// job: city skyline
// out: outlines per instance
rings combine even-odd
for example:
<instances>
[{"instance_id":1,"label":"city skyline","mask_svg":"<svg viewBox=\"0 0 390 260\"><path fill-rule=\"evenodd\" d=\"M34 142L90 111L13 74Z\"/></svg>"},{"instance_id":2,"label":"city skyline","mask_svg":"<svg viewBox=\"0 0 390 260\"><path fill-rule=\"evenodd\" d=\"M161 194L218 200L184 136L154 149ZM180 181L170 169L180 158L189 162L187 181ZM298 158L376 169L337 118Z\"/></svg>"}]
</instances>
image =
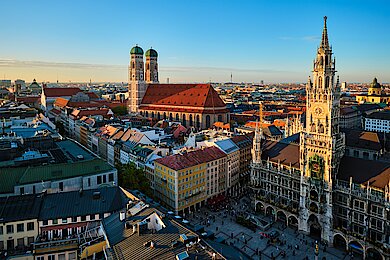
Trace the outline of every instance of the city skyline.
<instances>
[{"instance_id":1,"label":"city skyline","mask_svg":"<svg viewBox=\"0 0 390 260\"><path fill-rule=\"evenodd\" d=\"M167 77L172 82L228 82L232 73L234 82L306 82L311 65L310 61L321 36L322 16L328 16L328 29L332 32L331 41L337 51L336 61L341 81L356 82L370 82L374 76L381 82L389 82L390 53L386 45L390 38L387 32L390 19L386 14L390 8L385 1L366 2L362 1L320 1L310 5L307 1L273 3L269 1L236 3L206 2L202 5L172 1L169 6L157 1L142 6L131 3L106 4L101 2L73 2L64 7L62 3L42 2L37 3L0 3L4 10L11 10L4 13L4 19L11 21L1 29L8 39L0 43L0 77L13 80L20 78L30 81L35 77L37 81L64 82L128 82L127 68L130 48L136 44L146 50L152 46L159 54L160 82L166 82ZM13 19L16 11L19 19Z\"/></svg>"}]
</instances>

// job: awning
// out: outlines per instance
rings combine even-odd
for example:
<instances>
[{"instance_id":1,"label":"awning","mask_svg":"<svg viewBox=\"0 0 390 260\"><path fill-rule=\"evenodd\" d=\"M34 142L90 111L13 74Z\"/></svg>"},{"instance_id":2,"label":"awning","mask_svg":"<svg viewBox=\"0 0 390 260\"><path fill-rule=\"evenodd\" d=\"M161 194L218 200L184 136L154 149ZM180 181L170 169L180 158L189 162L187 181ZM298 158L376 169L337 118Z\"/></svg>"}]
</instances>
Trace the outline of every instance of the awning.
<instances>
[{"instance_id":1,"label":"awning","mask_svg":"<svg viewBox=\"0 0 390 260\"><path fill-rule=\"evenodd\" d=\"M59 230L70 228L74 228L87 226L87 222L81 222L77 223L73 223L60 225L56 225L41 227L41 231L44 232L42 231Z\"/></svg>"}]
</instances>

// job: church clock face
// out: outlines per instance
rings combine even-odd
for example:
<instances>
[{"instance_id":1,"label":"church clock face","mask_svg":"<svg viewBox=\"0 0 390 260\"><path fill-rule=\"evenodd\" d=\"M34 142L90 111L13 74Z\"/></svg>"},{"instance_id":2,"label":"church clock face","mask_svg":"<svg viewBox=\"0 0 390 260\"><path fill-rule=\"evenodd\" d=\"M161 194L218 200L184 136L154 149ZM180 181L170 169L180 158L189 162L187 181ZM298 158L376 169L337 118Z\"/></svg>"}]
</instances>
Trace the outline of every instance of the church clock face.
<instances>
[{"instance_id":1,"label":"church clock face","mask_svg":"<svg viewBox=\"0 0 390 260\"><path fill-rule=\"evenodd\" d=\"M314 113L318 116L319 116L323 114L323 111L321 107L317 107L314 109Z\"/></svg>"}]
</instances>

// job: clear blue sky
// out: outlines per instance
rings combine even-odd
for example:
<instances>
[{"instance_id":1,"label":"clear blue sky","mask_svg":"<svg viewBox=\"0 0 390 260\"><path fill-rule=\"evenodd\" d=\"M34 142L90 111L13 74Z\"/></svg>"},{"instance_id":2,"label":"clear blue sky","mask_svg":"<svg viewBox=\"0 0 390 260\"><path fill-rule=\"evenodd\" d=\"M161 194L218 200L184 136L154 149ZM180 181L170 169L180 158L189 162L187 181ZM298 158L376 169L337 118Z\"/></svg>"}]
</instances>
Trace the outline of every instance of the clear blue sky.
<instances>
[{"instance_id":1,"label":"clear blue sky","mask_svg":"<svg viewBox=\"0 0 390 260\"><path fill-rule=\"evenodd\" d=\"M311 73L312 63L321 35L324 15L328 15L328 29L330 42L333 46L338 72L342 81L355 82L369 82L375 76L382 82L390 82L390 3L386 1L330 1L278 1L274 0L264 1L194 1L40 1L0 1L1 17L0 30L2 37L0 44L0 78L4 77L11 79L22 78L30 82L34 77L39 81L90 81L127 81L127 70L130 48L137 43L146 51L151 46L159 52L160 82L165 82L167 77L173 82L229 81L231 71L234 81L257 82L304 82Z\"/></svg>"}]
</instances>

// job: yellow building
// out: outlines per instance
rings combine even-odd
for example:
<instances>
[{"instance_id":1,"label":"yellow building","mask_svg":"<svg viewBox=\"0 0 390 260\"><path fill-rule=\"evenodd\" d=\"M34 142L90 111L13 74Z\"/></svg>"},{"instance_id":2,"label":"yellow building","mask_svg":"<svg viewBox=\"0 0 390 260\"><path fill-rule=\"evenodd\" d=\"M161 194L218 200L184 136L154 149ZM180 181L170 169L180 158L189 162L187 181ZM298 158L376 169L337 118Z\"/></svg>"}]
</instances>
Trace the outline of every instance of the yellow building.
<instances>
[{"instance_id":1,"label":"yellow building","mask_svg":"<svg viewBox=\"0 0 390 260\"><path fill-rule=\"evenodd\" d=\"M378 83L377 78L374 78L374 79L369 88L367 94L364 94L356 96L356 98L357 102L362 103L384 103L386 104L390 102L390 95L387 95L384 91L382 86Z\"/></svg>"},{"instance_id":2,"label":"yellow building","mask_svg":"<svg viewBox=\"0 0 390 260\"><path fill-rule=\"evenodd\" d=\"M205 202L208 197L207 192L207 184L208 180L211 176L208 170L208 162L217 161L226 156L222 151L215 147L211 147L202 149L182 154L173 155L158 159L155 162L155 195L167 206L172 209L178 214L192 212L204 205Z\"/></svg>"}]
</instances>

